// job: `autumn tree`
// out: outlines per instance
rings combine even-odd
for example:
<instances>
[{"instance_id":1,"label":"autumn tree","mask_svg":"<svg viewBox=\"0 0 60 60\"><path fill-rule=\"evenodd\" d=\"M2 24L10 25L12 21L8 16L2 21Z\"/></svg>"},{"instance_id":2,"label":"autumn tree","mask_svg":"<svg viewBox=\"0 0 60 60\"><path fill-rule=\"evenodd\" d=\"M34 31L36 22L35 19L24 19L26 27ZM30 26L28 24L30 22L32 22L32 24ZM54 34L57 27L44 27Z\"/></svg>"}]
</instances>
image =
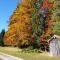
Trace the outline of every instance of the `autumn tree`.
<instances>
[{"instance_id":1,"label":"autumn tree","mask_svg":"<svg viewBox=\"0 0 60 60\"><path fill-rule=\"evenodd\" d=\"M47 38L51 36L53 32L52 33L52 28L51 27L53 23L50 16L51 16L51 9L53 8L53 4L48 1L50 0L35 0L31 1L34 2L33 5L34 11L32 13L32 29L34 41L33 45L34 43L34 47L41 47L39 46L43 43L45 45Z\"/></svg>"},{"instance_id":2,"label":"autumn tree","mask_svg":"<svg viewBox=\"0 0 60 60\"><path fill-rule=\"evenodd\" d=\"M33 10L32 5L32 1L30 0L23 0L23 1L19 3L16 9L13 13L14 14L10 17L10 21L8 30L5 36L8 36L6 37L5 38L5 44L7 41L7 44L9 40L11 46L11 43L13 46L14 44L13 45L14 41L18 43L14 43L18 45L17 46L21 47L30 45L32 40L32 30L31 26L32 12Z\"/></svg>"},{"instance_id":3,"label":"autumn tree","mask_svg":"<svg viewBox=\"0 0 60 60\"><path fill-rule=\"evenodd\" d=\"M17 30L14 27L13 28L10 26L7 32L5 33L5 36L4 36L4 44L9 46L16 46L17 43L17 40L16 40L16 31L15 30ZM13 25L12 25L13 26ZM12 29L11 28L12 28Z\"/></svg>"},{"instance_id":4,"label":"autumn tree","mask_svg":"<svg viewBox=\"0 0 60 60\"><path fill-rule=\"evenodd\" d=\"M45 28L44 29L43 28L44 32L40 38L41 42L41 43L44 47L45 48L48 46L47 39L51 37L53 33L52 28L53 20L51 19L51 15L52 13L51 12L53 7L53 3L51 2L48 1L50 0L44 0L43 3L42 7L41 8L41 15L43 19L43 24L45 25L41 25Z\"/></svg>"},{"instance_id":5,"label":"autumn tree","mask_svg":"<svg viewBox=\"0 0 60 60\"><path fill-rule=\"evenodd\" d=\"M18 17L18 14L14 12L13 13L13 14L10 18L9 20L8 31L5 33L4 40L5 45L14 46L18 45L17 44L16 35L16 30L17 32L16 28L17 30L17 24L18 26L17 21L19 20L15 19Z\"/></svg>"},{"instance_id":6,"label":"autumn tree","mask_svg":"<svg viewBox=\"0 0 60 60\"><path fill-rule=\"evenodd\" d=\"M32 15L33 7L32 9L32 4L31 0L24 0L24 2L23 0L19 6L18 5L18 9L19 10L15 11L19 13L19 15L17 19L19 18L19 21L17 22L18 24L17 30L17 34L18 46L20 46L21 47L30 45L32 43L30 43L32 39L32 32L31 23ZM19 16L20 16L21 17L19 17Z\"/></svg>"}]
</instances>

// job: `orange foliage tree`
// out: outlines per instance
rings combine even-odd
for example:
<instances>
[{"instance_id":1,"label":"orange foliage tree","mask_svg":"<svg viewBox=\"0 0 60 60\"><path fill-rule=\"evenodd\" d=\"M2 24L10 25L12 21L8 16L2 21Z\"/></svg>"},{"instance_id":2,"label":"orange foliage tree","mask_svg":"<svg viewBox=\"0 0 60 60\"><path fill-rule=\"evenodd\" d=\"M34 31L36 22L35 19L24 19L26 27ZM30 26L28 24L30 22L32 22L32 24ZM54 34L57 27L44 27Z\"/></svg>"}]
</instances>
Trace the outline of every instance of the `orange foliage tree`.
<instances>
[{"instance_id":1,"label":"orange foliage tree","mask_svg":"<svg viewBox=\"0 0 60 60\"><path fill-rule=\"evenodd\" d=\"M52 36L53 32L52 28L53 20L51 18L51 11L53 7L53 3L50 3L49 0L44 0L43 5L41 9L44 10L46 10L46 14L47 12L46 17L45 28L44 33L41 37L41 40L44 41L51 36Z\"/></svg>"},{"instance_id":2,"label":"orange foliage tree","mask_svg":"<svg viewBox=\"0 0 60 60\"><path fill-rule=\"evenodd\" d=\"M31 43L32 37L32 30L31 26L32 14L33 9L32 6L32 1L30 0L24 0L20 3L19 3L16 9L10 19L9 27L7 33L6 32L5 36L4 40L5 38L5 42L7 45L9 41L10 44L8 45L13 45L15 40L15 44L19 46L19 47L24 46L31 44L30 41ZM17 43L16 44L16 42L17 42Z\"/></svg>"},{"instance_id":3,"label":"orange foliage tree","mask_svg":"<svg viewBox=\"0 0 60 60\"><path fill-rule=\"evenodd\" d=\"M5 33L4 40L5 45L10 45L15 46L17 44L16 35L16 24L18 23L14 23L10 22L8 29L9 30ZM13 18L9 19L12 20L12 19Z\"/></svg>"},{"instance_id":4,"label":"orange foliage tree","mask_svg":"<svg viewBox=\"0 0 60 60\"><path fill-rule=\"evenodd\" d=\"M32 40L32 28L31 28L32 11L33 11L32 4L31 0L25 0L21 2L21 4L18 6L18 11L15 12L19 12L21 14L18 17L19 18L19 21L17 22L18 23L18 27L17 27L17 40L18 40L18 46L28 46L29 44L32 44L30 42ZM20 17L19 17L20 16Z\"/></svg>"},{"instance_id":5,"label":"orange foliage tree","mask_svg":"<svg viewBox=\"0 0 60 60\"><path fill-rule=\"evenodd\" d=\"M47 39L49 39L53 34L53 28L52 30L53 20L51 18L52 12L51 14L53 6L53 5L54 4L48 1L50 0L44 0L43 3L42 8L41 6L41 10L43 14L43 19L45 20L44 25L44 32L41 36L40 39L41 45L42 45L44 49L48 49L48 44Z\"/></svg>"}]
</instances>

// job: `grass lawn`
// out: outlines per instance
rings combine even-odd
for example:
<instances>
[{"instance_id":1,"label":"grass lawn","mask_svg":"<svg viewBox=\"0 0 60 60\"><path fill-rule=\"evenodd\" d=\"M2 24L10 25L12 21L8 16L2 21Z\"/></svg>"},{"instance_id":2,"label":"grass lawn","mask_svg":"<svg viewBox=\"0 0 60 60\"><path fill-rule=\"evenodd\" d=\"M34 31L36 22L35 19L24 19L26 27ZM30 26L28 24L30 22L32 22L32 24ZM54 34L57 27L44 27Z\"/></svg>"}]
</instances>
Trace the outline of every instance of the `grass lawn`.
<instances>
[{"instance_id":1,"label":"grass lawn","mask_svg":"<svg viewBox=\"0 0 60 60\"><path fill-rule=\"evenodd\" d=\"M24 53L20 51L22 50L18 48L8 47L0 47L0 52L2 52L15 56L22 58L25 60L60 60L60 57L51 57L47 54L49 53L43 52L45 53Z\"/></svg>"}]
</instances>

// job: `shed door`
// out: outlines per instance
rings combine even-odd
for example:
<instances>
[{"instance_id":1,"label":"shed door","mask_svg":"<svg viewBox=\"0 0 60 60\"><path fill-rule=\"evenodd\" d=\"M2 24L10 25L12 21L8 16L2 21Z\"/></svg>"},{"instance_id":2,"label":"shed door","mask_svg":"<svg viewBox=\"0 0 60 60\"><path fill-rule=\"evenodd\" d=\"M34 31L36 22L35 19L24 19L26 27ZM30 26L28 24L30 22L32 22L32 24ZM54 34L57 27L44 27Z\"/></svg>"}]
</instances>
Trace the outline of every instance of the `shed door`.
<instances>
[{"instance_id":1,"label":"shed door","mask_svg":"<svg viewBox=\"0 0 60 60\"><path fill-rule=\"evenodd\" d=\"M53 39L50 43L50 55L53 56L58 56L59 55L59 51L58 40L57 39Z\"/></svg>"}]
</instances>

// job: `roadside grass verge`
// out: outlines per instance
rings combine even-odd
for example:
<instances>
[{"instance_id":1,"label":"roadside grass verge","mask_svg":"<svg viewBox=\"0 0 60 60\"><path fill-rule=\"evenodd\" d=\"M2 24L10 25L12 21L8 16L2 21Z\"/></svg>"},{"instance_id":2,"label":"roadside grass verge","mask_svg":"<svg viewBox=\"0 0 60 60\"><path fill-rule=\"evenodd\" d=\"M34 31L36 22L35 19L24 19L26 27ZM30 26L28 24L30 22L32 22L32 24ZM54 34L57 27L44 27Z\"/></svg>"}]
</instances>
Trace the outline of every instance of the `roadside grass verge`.
<instances>
[{"instance_id":1,"label":"roadside grass verge","mask_svg":"<svg viewBox=\"0 0 60 60\"><path fill-rule=\"evenodd\" d=\"M50 57L47 52L39 53L37 53L33 52L35 53L30 52L26 53L21 51L23 50L16 47L0 47L0 52L1 52L12 55L18 57L19 57L25 60L60 60L60 57Z\"/></svg>"}]
</instances>

